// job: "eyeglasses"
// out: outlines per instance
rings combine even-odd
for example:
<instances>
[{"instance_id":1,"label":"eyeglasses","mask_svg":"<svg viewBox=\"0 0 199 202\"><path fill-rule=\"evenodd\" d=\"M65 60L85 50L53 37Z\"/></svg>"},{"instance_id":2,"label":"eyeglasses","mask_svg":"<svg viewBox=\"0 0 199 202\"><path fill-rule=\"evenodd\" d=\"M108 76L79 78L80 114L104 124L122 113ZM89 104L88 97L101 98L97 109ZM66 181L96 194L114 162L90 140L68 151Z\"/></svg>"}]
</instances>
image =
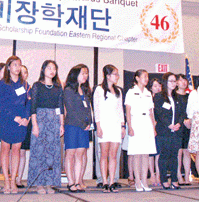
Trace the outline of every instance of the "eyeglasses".
<instances>
[{"instance_id":1,"label":"eyeglasses","mask_svg":"<svg viewBox=\"0 0 199 202\"><path fill-rule=\"evenodd\" d=\"M176 83L176 80L168 80L168 82L172 83Z\"/></svg>"}]
</instances>

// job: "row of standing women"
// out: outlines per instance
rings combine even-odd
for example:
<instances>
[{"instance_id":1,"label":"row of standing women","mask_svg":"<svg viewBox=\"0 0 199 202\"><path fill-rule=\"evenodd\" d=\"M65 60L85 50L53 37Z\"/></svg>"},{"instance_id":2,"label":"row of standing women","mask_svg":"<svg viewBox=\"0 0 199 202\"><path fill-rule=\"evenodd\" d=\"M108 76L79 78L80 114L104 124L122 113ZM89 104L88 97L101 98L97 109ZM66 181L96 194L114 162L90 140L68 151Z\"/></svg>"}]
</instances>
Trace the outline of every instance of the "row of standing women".
<instances>
[{"instance_id":1,"label":"row of standing women","mask_svg":"<svg viewBox=\"0 0 199 202\"><path fill-rule=\"evenodd\" d=\"M58 67L55 61L49 60L45 61L42 66L39 79L32 87L30 101L27 89L28 85L23 80L20 69L21 67L21 59L13 55L7 60L3 78L0 82L0 107L1 119L0 132L2 148L2 155L1 159L3 172L5 178L4 193L18 193L15 181L19 162L19 151L26 134L26 128L31 115L32 121L32 128L28 177L28 184L37 186L37 191L39 194L54 193L52 186L61 186L61 155L60 136L64 135L64 140L66 153L65 160L65 169L69 181L68 186L69 191L74 192L84 192L82 181L82 174L84 171L83 158L89 145L89 130L92 122L91 111L91 92L88 80L88 67L82 64L77 65L71 69L67 77L63 90L58 75ZM128 91L125 99L127 124L129 137L128 148L128 155L133 155L133 162L136 187L136 191L152 191L148 186L147 178L149 154L156 154L158 149L160 156L159 161L160 177L163 188L168 189L171 187L177 189L179 188L177 176L177 160L178 150L181 149L183 122L185 126L190 127L190 121L186 120L185 105L176 93L176 76L172 73L166 73L163 77L162 92L155 95L153 100L152 94L145 88L148 83L148 74L146 70L138 70L135 74L133 82L134 86ZM122 92L120 88L116 86L119 78L118 69L112 65L106 65L103 69L104 78L102 84L95 89L93 98L94 114L96 125L97 134L100 144L101 151L100 168L103 180L103 192L119 192L114 185L114 179L117 162L116 159L118 149L126 132L123 109L122 98ZM10 144L12 144L12 158L11 181L9 179L8 171ZM171 185L168 183L166 175L168 170L167 165L170 165L171 175ZM107 180L108 172L110 177L110 186ZM157 146L154 140L157 134ZM35 176L39 176L35 182Z\"/></svg>"},{"instance_id":2,"label":"row of standing women","mask_svg":"<svg viewBox=\"0 0 199 202\"><path fill-rule=\"evenodd\" d=\"M61 152L60 137L64 134L66 128L65 140L66 156L66 171L69 181L69 190L82 192L84 190L79 183L80 173L82 165L82 156L89 144L88 132L91 123L90 94L90 90L88 82L88 68L82 64L76 66L71 69L66 80L65 90L63 91L58 75L58 66L54 61L50 60L45 61L42 66L38 82L34 83L30 93L28 92L29 86L23 79L21 72L21 59L16 56L11 56L7 61L5 66L3 79L0 82L0 103L1 123L0 127L1 145L1 156L2 168L5 179L4 184L4 193L6 194L19 192L15 181L19 164L19 152L23 141L27 132L27 126L31 115L32 123L32 128L29 165L28 178L28 184L37 186L37 190L38 194L55 193L51 186L61 186ZM11 181L9 178L9 152L12 144L11 175ZM67 115L64 120L64 107ZM28 98L31 93L31 100ZM72 186L73 180L75 184ZM74 108L78 111L73 111ZM34 180L37 175L37 180Z\"/></svg>"},{"instance_id":3,"label":"row of standing women","mask_svg":"<svg viewBox=\"0 0 199 202\"><path fill-rule=\"evenodd\" d=\"M195 119L191 113L190 115L190 111L197 111L196 105L192 105L196 102L197 98L193 99L193 96L197 91L194 90L191 94L188 100L188 95L186 92L188 86L188 82L185 76L181 74L176 76L172 73L168 72L162 77L162 85L159 80L155 79L150 82L149 88L152 92L154 103L154 108L156 124L155 128L157 133L156 140L156 144L157 154L149 154L149 167L151 175L151 179L153 186L157 186L161 183L164 189L180 189L179 185L190 185L189 177L191 162L190 152L197 153L196 145L198 145L198 139L196 130L192 133L190 140L189 140L191 124L191 119L195 123ZM138 184L137 181L139 179L136 174L136 171L138 167L136 163L136 156L129 155L129 165L127 165L132 167L131 159L134 159L134 169L136 185ZM134 181L131 167L129 174L129 185L133 185ZM181 170L182 156L183 154L183 161L185 172L185 179L182 178ZM171 170L171 185L167 180L167 170ZM154 157L155 155L156 175L155 177L154 170ZM136 191L144 191L140 186ZM143 76L145 71L141 72L140 70L140 74ZM196 169L197 167L197 154L196 157ZM144 160L146 166L148 161ZM192 132L195 124L194 125L192 124ZM195 152L192 148L194 144ZM187 119L186 111L187 111L188 117ZM144 189L146 190L150 191L150 189ZM137 92L135 95L139 95ZM143 174L143 168L142 170L142 176ZM137 71L138 75L139 71ZM144 165L141 166L145 167ZM128 111L128 105L127 108ZM128 118L128 112L127 115Z\"/></svg>"}]
</instances>

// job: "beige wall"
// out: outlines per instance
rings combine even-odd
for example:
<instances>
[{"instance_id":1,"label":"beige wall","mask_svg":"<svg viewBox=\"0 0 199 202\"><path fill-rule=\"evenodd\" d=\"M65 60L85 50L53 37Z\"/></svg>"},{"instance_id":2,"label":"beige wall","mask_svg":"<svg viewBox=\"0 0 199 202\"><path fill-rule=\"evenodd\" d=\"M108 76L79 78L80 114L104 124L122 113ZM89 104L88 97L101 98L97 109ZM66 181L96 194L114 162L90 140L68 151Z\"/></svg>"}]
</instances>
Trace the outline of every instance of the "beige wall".
<instances>
[{"instance_id":1,"label":"beige wall","mask_svg":"<svg viewBox=\"0 0 199 202\"><path fill-rule=\"evenodd\" d=\"M54 58L54 45L52 44L41 43L31 42L21 41L17 41L16 54L18 56L21 58L23 64L28 67L29 72L29 76L28 81L30 84L31 85L36 81L38 80L41 66L44 61L44 60L49 59L53 60Z\"/></svg>"},{"instance_id":2,"label":"beige wall","mask_svg":"<svg viewBox=\"0 0 199 202\"><path fill-rule=\"evenodd\" d=\"M80 63L82 63L88 66L89 70L90 84L92 87L93 83L93 61L94 63L93 56L93 52L94 48L88 47L71 46L63 45L58 45L60 44L56 45L56 60L58 64L59 68L59 75L61 80L65 81L68 73L71 68L76 65Z\"/></svg>"},{"instance_id":3,"label":"beige wall","mask_svg":"<svg viewBox=\"0 0 199 202\"><path fill-rule=\"evenodd\" d=\"M13 42L12 40L0 39L0 62L2 62L6 63L7 58L13 54Z\"/></svg>"},{"instance_id":4,"label":"beige wall","mask_svg":"<svg viewBox=\"0 0 199 202\"><path fill-rule=\"evenodd\" d=\"M188 56L193 75L199 75L199 11L199 0L195 1L190 0L188 1L182 1L182 14L183 28L184 40L185 54L176 54L168 53L154 52L138 51L124 50L124 70L135 71L140 68L144 68L149 72L155 72L155 63L164 63L169 64L171 72L177 73L185 73L185 55Z\"/></svg>"},{"instance_id":5,"label":"beige wall","mask_svg":"<svg viewBox=\"0 0 199 202\"><path fill-rule=\"evenodd\" d=\"M192 72L193 75L199 75L199 16L194 16L186 15L188 16L183 16L183 21L184 35L185 53L188 57L189 59L190 65ZM199 8L198 6L198 10L199 12Z\"/></svg>"},{"instance_id":6,"label":"beige wall","mask_svg":"<svg viewBox=\"0 0 199 202\"><path fill-rule=\"evenodd\" d=\"M92 86L93 76L93 48L85 47L71 46L55 44L41 43L21 41L17 41L17 49L16 53L21 59L23 64L27 66L29 71L29 76L28 81L31 85L36 81L37 81L39 77L40 71L42 65L45 60L56 60L57 63L59 67L59 76L62 81L65 81L68 73L71 68L79 63L83 63L87 65L89 67L90 71L90 78L91 84Z\"/></svg>"},{"instance_id":7,"label":"beige wall","mask_svg":"<svg viewBox=\"0 0 199 202\"><path fill-rule=\"evenodd\" d=\"M107 49L99 48L99 59L98 70L99 78L98 82L101 83L103 79L103 75L102 70L105 65L110 64L111 64L118 68L120 76L118 83L119 86L123 87L123 65L124 60L123 57L123 50L115 49Z\"/></svg>"}]
</instances>

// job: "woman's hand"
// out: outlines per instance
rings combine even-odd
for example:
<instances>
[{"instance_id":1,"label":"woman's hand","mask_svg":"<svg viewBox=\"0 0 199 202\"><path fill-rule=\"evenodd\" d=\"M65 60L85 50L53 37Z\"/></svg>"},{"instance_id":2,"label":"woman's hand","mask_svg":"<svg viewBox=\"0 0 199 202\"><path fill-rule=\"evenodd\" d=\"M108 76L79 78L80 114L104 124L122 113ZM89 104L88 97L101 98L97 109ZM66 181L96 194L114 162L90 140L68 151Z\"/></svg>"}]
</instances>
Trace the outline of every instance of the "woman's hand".
<instances>
[{"instance_id":1,"label":"woman's hand","mask_svg":"<svg viewBox=\"0 0 199 202\"><path fill-rule=\"evenodd\" d=\"M184 125L185 125L187 129L191 129L191 123L192 125L191 119L185 119L184 121Z\"/></svg>"},{"instance_id":2,"label":"woman's hand","mask_svg":"<svg viewBox=\"0 0 199 202\"><path fill-rule=\"evenodd\" d=\"M103 136L103 132L101 128L102 127L97 127L97 136L100 138L104 137Z\"/></svg>"},{"instance_id":3,"label":"woman's hand","mask_svg":"<svg viewBox=\"0 0 199 202\"><path fill-rule=\"evenodd\" d=\"M83 130L88 131L90 129L90 125L89 125Z\"/></svg>"},{"instance_id":4,"label":"woman's hand","mask_svg":"<svg viewBox=\"0 0 199 202\"><path fill-rule=\"evenodd\" d=\"M30 121L25 118L24 118L22 119L21 120L21 121L19 125L20 127L21 125L27 127L29 122Z\"/></svg>"},{"instance_id":5,"label":"woman's hand","mask_svg":"<svg viewBox=\"0 0 199 202\"><path fill-rule=\"evenodd\" d=\"M126 134L126 130L123 126L121 132L122 136L122 140L125 136Z\"/></svg>"},{"instance_id":6,"label":"woman's hand","mask_svg":"<svg viewBox=\"0 0 199 202\"><path fill-rule=\"evenodd\" d=\"M174 130L174 125L172 124L171 123L168 127L169 129Z\"/></svg>"},{"instance_id":7,"label":"woman's hand","mask_svg":"<svg viewBox=\"0 0 199 202\"><path fill-rule=\"evenodd\" d=\"M174 131L178 131L179 130L181 125L178 123L175 125L174 126Z\"/></svg>"},{"instance_id":8,"label":"woman's hand","mask_svg":"<svg viewBox=\"0 0 199 202\"><path fill-rule=\"evenodd\" d=\"M37 137L39 137L39 129L38 124L36 124L32 126L32 134L36 136Z\"/></svg>"},{"instance_id":9,"label":"woman's hand","mask_svg":"<svg viewBox=\"0 0 199 202\"><path fill-rule=\"evenodd\" d=\"M178 131L179 130L181 125L178 123L174 125L174 124L169 125L169 128L174 131Z\"/></svg>"},{"instance_id":10,"label":"woman's hand","mask_svg":"<svg viewBox=\"0 0 199 202\"><path fill-rule=\"evenodd\" d=\"M14 120L15 122L19 123L20 126L21 124L22 118L20 116L16 116Z\"/></svg>"},{"instance_id":11,"label":"woman's hand","mask_svg":"<svg viewBox=\"0 0 199 202\"><path fill-rule=\"evenodd\" d=\"M128 135L130 136L134 136L134 131L132 127L130 127L132 126L128 127Z\"/></svg>"},{"instance_id":12,"label":"woman's hand","mask_svg":"<svg viewBox=\"0 0 199 202\"><path fill-rule=\"evenodd\" d=\"M64 125L61 125L60 128L60 136L61 138L64 134Z\"/></svg>"}]
</instances>

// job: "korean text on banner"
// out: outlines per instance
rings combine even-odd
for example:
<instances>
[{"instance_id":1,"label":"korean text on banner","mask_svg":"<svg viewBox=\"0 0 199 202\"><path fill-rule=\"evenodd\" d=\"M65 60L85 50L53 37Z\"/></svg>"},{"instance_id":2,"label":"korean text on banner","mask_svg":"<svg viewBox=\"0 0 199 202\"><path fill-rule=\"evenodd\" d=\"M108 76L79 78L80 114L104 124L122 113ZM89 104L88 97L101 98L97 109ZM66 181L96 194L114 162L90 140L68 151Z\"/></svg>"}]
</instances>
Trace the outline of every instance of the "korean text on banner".
<instances>
[{"instance_id":1,"label":"korean text on banner","mask_svg":"<svg viewBox=\"0 0 199 202\"><path fill-rule=\"evenodd\" d=\"M10 0L0 1L0 30L1 38L41 42L65 44L83 46L126 49L136 50L169 52L174 53L183 53L184 49L182 27L181 0L169 0L165 1L153 0L74 0L61 1L45 0L38 1L28 0L24 1Z\"/></svg>"}]
</instances>

